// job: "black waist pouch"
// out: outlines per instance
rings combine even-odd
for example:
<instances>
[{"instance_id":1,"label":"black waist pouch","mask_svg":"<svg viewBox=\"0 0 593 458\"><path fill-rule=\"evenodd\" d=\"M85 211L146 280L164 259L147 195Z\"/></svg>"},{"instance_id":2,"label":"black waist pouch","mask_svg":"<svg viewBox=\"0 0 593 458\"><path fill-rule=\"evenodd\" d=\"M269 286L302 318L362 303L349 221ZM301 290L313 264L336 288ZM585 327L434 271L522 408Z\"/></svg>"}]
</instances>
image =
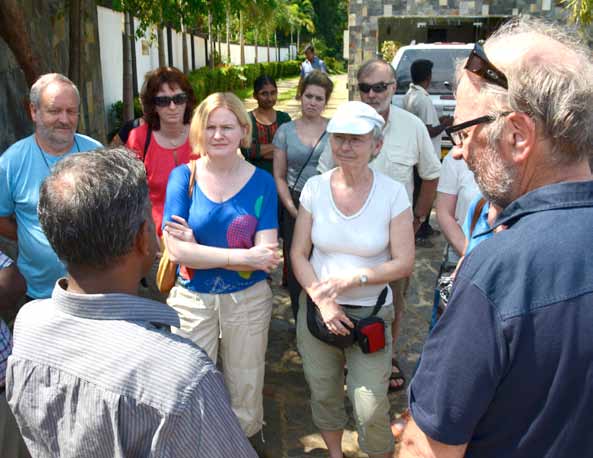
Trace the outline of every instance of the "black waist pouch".
<instances>
[{"instance_id":1,"label":"black waist pouch","mask_svg":"<svg viewBox=\"0 0 593 458\"><path fill-rule=\"evenodd\" d=\"M323 321L321 314L318 308L309 296L307 296L307 326L311 334L318 339L328 344L339 348L344 349L349 347L358 341L361 349L364 353L371 353L379 350L385 347L385 322L379 317L375 316L384 304L388 291L386 286L382 291L373 310L372 314L368 317L358 320L347 315L356 327L347 335L338 335L330 332Z\"/></svg>"}]
</instances>

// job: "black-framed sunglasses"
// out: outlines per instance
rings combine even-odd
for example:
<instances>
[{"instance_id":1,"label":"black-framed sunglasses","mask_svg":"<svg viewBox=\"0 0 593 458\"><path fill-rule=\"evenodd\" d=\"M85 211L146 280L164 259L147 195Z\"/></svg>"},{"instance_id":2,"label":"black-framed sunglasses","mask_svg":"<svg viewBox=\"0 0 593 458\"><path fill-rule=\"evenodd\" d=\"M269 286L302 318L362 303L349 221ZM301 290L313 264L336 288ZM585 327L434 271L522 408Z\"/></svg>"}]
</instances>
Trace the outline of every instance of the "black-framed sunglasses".
<instances>
[{"instance_id":1,"label":"black-framed sunglasses","mask_svg":"<svg viewBox=\"0 0 593 458\"><path fill-rule=\"evenodd\" d=\"M508 81L506 75L492 64L488 59L482 46L476 42L466 62L465 69L498 86L508 89Z\"/></svg>"},{"instance_id":2,"label":"black-framed sunglasses","mask_svg":"<svg viewBox=\"0 0 593 458\"><path fill-rule=\"evenodd\" d=\"M175 96L154 96L153 101L156 106L163 107L169 106L172 101L176 105L180 105L185 103L188 101L188 97L187 93L182 92L174 95Z\"/></svg>"},{"instance_id":3,"label":"black-framed sunglasses","mask_svg":"<svg viewBox=\"0 0 593 458\"><path fill-rule=\"evenodd\" d=\"M445 133L451 142L455 146L461 146L465 137L463 131L468 128L481 124L491 123L500 117L506 116L512 112L504 112L497 115L487 115L476 118L456 125L453 125L445 129Z\"/></svg>"},{"instance_id":4,"label":"black-framed sunglasses","mask_svg":"<svg viewBox=\"0 0 593 458\"><path fill-rule=\"evenodd\" d=\"M361 83L358 84L358 88L360 92L364 93L368 93L372 90L376 93L381 93L387 90L387 88L391 85L396 83L393 81L391 82L381 82L373 84Z\"/></svg>"}]
</instances>

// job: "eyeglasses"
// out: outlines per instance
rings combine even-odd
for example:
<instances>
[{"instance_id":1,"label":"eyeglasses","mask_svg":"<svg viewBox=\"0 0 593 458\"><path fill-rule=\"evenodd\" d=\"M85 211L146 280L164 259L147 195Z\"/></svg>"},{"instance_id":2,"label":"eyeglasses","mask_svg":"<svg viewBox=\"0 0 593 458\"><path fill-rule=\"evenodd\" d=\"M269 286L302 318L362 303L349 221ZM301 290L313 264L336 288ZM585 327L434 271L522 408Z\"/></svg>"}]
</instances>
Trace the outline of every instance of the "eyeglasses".
<instances>
[{"instance_id":1,"label":"eyeglasses","mask_svg":"<svg viewBox=\"0 0 593 458\"><path fill-rule=\"evenodd\" d=\"M332 134L332 138L336 146L340 148L347 143L349 144L350 148L355 149L359 149L368 142L371 136L363 135L350 135L352 136L341 134Z\"/></svg>"},{"instance_id":2,"label":"eyeglasses","mask_svg":"<svg viewBox=\"0 0 593 458\"><path fill-rule=\"evenodd\" d=\"M363 93L368 93L372 90L376 93L382 93L391 85L396 83L393 81L391 82L382 82L376 83L371 85L366 83L359 83L358 86L359 91Z\"/></svg>"},{"instance_id":3,"label":"eyeglasses","mask_svg":"<svg viewBox=\"0 0 593 458\"><path fill-rule=\"evenodd\" d=\"M508 89L508 81L506 76L489 61L482 46L476 42L475 45L468 58L464 68L469 71L494 84L504 88L504 89Z\"/></svg>"},{"instance_id":4,"label":"eyeglasses","mask_svg":"<svg viewBox=\"0 0 593 458\"><path fill-rule=\"evenodd\" d=\"M154 96L153 101L156 106L163 107L169 106L172 101L176 105L180 105L186 103L188 100L188 95L183 92L173 95L175 96Z\"/></svg>"},{"instance_id":5,"label":"eyeglasses","mask_svg":"<svg viewBox=\"0 0 593 458\"><path fill-rule=\"evenodd\" d=\"M467 136L463 131L470 127L477 126L475 125L490 123L503 116L506 116L512 112L504 112L497 115L487 115L483 116L455 125L449 127L445 129L445 133L451 142L454 146L461 146L464 140Z\"/></svg>"}]
</instances>

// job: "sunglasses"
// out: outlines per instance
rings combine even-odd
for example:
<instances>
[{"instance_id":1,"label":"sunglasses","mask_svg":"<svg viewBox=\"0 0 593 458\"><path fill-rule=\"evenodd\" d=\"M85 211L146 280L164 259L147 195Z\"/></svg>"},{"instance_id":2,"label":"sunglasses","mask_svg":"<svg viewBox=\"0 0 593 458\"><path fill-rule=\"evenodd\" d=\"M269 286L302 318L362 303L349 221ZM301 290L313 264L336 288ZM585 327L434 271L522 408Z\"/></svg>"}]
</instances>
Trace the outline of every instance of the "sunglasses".
<instances>
[{"instance_id":1,"label":"sunglasses","mask_svg":"<svg viewBox=\"0 0 593 458\"><path fill-rule=\"evenodd\" d=\"M482 46L476 42L475 45L468 58L464 68L491 83L499 86L505 89L508 89L508 81L506 76L489 61Z\"/></svg>"},{"instance_id":2,"label":"sunglasses","mask_svg":"<svg viewBox=\"0 0 593 458\"><path fill-rule=\"evenodd\" d=\"M152 99L155 105L161 107L165 107L169 106L172 101L176 105L180 105L186 103L188 100L188 95L183 92L173 95L175 96L156 96Z\"/></svg>"},{"instance_id":3,"label":"sunglasses","mask_svg":"<svg viewBox=\"0 0 593 458\"><path fill-rule=\"evenodd\" d=\"M470 127L472 127L481 124L485 124L493 122L500 117L506 116L512 112L504 112L497 115L487 115L476 118L456 125L451 126L445 129L445 133L453 145L458 147L462 145L463 141L466 137L463 131Z\"/></svg>"},{"instance_id":4,"label":"sunglasses","mask_svg":"<svg viewBox=\"0 0 593 458\"><path fill-rule=\"evenodd\" d=\"M358 86L359 91L363 93L368 93L372 90L376 93L382 93L387 90L387 88L391 85L396 83L393 81L391 82L381 82L374 84L371 85L366 83L359 83Z\"/></svg>"}]
</instances>

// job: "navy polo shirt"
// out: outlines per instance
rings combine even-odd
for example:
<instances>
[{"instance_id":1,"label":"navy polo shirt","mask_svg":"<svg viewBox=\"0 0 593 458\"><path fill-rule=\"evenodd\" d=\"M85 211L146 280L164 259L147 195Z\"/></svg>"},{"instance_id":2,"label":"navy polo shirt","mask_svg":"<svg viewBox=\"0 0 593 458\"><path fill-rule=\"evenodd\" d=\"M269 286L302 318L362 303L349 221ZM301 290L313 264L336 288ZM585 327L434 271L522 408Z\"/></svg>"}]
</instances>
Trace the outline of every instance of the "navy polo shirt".
<instances>
[{"instance_id":1,"label":"navy polo shirt","mask_svg":"<svg viewBox=\"0 0 593 458\"><path fill-rule=\"evenodd\" d=\"M420 365L410 387L410 408L414 419L423 432L437 441L452 445L468 443L466 456L484 458L583 457L593 455L593 182L576 182L545 186L522 196L507 207L496 222L509 227L477 246L464 261L458 275L449 305L425 344Z\"/></svg>"}]
</instances>

